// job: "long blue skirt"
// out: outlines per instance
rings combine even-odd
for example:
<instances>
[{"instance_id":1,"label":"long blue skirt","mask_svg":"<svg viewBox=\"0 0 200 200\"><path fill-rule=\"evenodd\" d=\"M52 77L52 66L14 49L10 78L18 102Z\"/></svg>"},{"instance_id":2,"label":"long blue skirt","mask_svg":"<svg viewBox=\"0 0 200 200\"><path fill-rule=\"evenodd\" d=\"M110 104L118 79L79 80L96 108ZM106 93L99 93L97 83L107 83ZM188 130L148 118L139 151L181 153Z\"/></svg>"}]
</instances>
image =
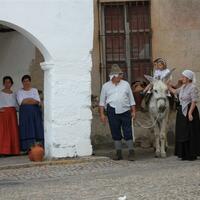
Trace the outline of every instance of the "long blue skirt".
<instances>
[{"instance_id":1,"label":"long blue skirt","mask_svg":"<svg viewBox=\"0 0 200 200\"><path fill-rule=\"evenodd\" d=\"M41 142L44 146L44 130L43 126L42 113L40 108L39 105L21 105L19 111L19 120L20 140L20 145L21 151L27 151L34 142Z\"/></svg>"}]
</instances>

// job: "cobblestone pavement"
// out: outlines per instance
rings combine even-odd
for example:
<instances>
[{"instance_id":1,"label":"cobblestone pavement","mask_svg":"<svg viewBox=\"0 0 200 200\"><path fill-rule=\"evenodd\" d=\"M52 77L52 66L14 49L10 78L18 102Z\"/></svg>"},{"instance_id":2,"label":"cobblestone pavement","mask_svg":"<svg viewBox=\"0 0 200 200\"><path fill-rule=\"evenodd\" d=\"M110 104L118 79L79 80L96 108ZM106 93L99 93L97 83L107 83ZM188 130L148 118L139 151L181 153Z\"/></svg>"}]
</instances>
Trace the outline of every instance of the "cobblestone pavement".
<instances>
[{"instance_id":1,"label":"cobblestone pavement","mask_svg":"<svg viewBox=\"0 0 200 200\"><path fill-rule=\"evenodd\" d=\"M179 161L175 156L170 156L165 159L157 159L153 157L153 152L151 151L146 152L147 156L140 157L139 153L136 162L130 162L125 160L121 161L113 161L107 158L99 160L92 160L88 162L64 165L49 165L26 168L0 170L0 200L8 200L59 200L117 200L118 197L126 195L128 200L133 200L137 199L142 200L166 200L196 200L200 199L200 160L194 161Z\"/></svg>"}]
</instances>

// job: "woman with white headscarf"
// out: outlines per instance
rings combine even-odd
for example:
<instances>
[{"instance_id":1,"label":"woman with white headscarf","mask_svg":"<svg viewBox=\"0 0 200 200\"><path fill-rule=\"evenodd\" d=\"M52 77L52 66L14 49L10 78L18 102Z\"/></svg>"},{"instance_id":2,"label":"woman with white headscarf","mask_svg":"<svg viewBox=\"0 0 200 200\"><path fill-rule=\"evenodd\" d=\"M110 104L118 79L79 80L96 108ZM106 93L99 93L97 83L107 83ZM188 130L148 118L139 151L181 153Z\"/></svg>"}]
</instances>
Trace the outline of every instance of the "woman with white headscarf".
<instances>
[{"instance_id":1,"label":"woman with white headscarf","mask_svg":"<svg viewBox=\"0 0 200 200\"><path fill-rule=\"evenodd\" d=\"M196 104L198 100L198 90L195 84L195 73L190 70L183 70L181 80L183 85L180 88L176 89L176 90L169 86L169 90L173 93L178 95L180 104L177 109L176 126L175 149L175 155L182 159L183 160L195 160L198 158L196 157L200 155L200 125L199 112L197 107Z\"/></svg>"}]
</instances>

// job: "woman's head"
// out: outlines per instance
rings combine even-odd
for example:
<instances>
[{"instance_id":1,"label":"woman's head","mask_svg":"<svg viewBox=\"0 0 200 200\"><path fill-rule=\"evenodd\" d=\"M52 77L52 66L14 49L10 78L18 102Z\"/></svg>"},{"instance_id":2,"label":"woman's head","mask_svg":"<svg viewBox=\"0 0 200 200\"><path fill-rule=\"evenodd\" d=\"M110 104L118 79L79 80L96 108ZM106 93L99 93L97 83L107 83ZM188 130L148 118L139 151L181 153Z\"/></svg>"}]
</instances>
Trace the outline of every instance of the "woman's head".
<instances>
[{"instance_id":1,"label":"woman's head","mask_svg":"<svg viewBox=\"0 0 200 200\"><path fill-rule=\"evenodd\" d=\"M10 89L14 83L12 78L10 76L7 76L3 77L3 84L6 89Z\"/></svg>"},{"instance_id":2,"label":"woman's head","mask_svg":"<svg viewBox=\"0 0 200 200\"><path fill-rule=\"evenodd\" d=\"M195 82L195 75L193 71L189 70L185 70L182 72L182 76L181 79L183 84L185 84L191 82Z\"/></svg>"},{"instance_id":3,"label":"woman's head","mask_svg":"<svg viewBox=\"0 0 200 200\"><path fill-rule=\"evenodd\" d=\"M31 86L31 77L28 75L24 75L21 80L24 88L30 88Z\"/></svg>"}]
</instances>

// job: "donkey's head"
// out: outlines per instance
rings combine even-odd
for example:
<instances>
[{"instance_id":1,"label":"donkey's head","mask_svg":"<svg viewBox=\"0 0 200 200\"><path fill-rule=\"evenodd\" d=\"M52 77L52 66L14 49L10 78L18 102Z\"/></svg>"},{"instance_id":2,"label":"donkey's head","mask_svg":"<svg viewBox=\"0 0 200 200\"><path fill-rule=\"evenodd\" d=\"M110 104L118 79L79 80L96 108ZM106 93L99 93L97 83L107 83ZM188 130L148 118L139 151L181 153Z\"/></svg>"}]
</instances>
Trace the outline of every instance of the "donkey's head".
<instances>
[{"instance_id":1,"label":"donkey's head","mask_svg":"<svg viewBox=\"0 0 200 200\"><path fill-rule=\"evenodd\" d=\"M153 84L153 88L152 91L153 95L152 102L153 100L155 104L158 111L159 112L164 112L166 109L168 105L167 94L167 87L165 83L161 80L155 80Z\"/></svg>"},{"instance_id":2,"label":"donkey's head","mask_svg":"<svg viewBox=\"0 0 200 200\"><path fill-rule=\"evenodd\" d=\"M152 91L152 95L153 93L151 100L152 104L151 105L155 107L158 112L164 112L167 108L169 105L167 96L168 92L167 84L166 84L170 78L170 77L172 73L175 69L174 67L163 79L159 80L153 78L153 77L146 75L145 74L145 78L149 80L149 81L153 86Z\"/></svg>"}]
</instances>

